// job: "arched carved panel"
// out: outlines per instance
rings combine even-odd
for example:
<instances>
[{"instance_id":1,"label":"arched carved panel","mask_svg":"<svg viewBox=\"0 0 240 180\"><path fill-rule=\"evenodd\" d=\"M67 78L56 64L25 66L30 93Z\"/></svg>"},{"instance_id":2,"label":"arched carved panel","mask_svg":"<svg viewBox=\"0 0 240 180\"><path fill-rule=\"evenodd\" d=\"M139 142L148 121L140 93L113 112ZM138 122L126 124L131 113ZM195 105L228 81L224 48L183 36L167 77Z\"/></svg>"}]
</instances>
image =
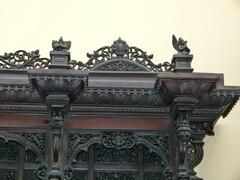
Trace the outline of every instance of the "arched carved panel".
<instances>
[{"instance_id":1,"label":"arched carved panel","mask_svg":"<svg viewBox=\"0 0 240 180\"><path fill-rule=\"evenodd\" d=\"M4 180L8 180L10 179L17 180L20 175L25 179L32 179L36 180L45 179L46 175L45 177L43 170L44 168L46 171L45 158L45 133L36 133L16 132L11 133L0 133L0 168L4 164L8 164L13 169L8 169L8 171L3 170L3 175L0 171L0 178ZM22 166L24 172L20 172L19 166Z\"/></svg>"},{"instance_id":2,"label":"arched carved panel","mask_svg":"<svg viewBox=\"0 0 240 180\"><path fill-rule=\"evenodd\" d=\"M100 134L86 134L70 133L68 137L69 144L68 161L69 165L74 166L78 166L75 164L84 164L89 162L89 157L88 153L94 153L94 158L93 162L99 165L100 164L106 165L113 164L125 164L129 169L124 171L124 169L121 170L121 173L113 169L109 171L99 170L97 168L94 170L95 174L95 179L104 179L114 177L119 180L127 177L127 179L138 179L139 176L152 178L160 175L162 179L166 179L171 178L171 170L169 162L169 135L159 135L145 136L132 133L124 132L104 132ZM152 169L147 169L140 173L135 166L156 167ZM128 171L133 168L131 173Z\"/></svg>"}]
</instances>

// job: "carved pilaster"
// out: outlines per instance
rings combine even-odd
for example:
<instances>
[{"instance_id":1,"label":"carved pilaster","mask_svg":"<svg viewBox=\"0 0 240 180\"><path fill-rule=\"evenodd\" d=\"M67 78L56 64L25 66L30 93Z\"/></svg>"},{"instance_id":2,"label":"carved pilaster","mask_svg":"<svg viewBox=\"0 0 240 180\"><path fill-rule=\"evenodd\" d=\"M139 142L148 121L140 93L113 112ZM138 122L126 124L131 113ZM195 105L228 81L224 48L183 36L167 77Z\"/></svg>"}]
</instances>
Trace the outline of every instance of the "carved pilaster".
<instances>
[{"instance_id":1,"label":"carved pilaster","mask_svg":"<svg viewBox=\"0 0 240 180\"><path fill-rule=\"evenodd\" d=\"M179 180L188 180L190 179L189 168L189 162L190 164L189 157L189 151L191 148L191 144L192 132L190 126L189 120L189 116L194 107L194 105L198 103L197 99L193 98L185 97L179 97L175 98L173 103L172 106L172 114L174 121L175 126L176 146L176 151L178 162L176 169L177 169L177 177L175 177Z\"/></svg>"},{"instance_id":2,"label":"carved pilaster","mask_svg":"<svg viewBox=\"0 0 240 180\"><path fill-rule=\"evenodd\" d=\"M48 109L50 113L51 117L52 136L51 145L52 152L51 163L51 168L49 171L49 179L61 179L63 169L60 156L61 156L60 147L64 146L63 145L62 143L63 129L64 117L68 111L69 105L68 106L69 100L69 99L67 95L49 95L47 98L48 105Z\"/></svg>"},{"instance_id":3,"label":"carved pilaster","mask_svg":"<svg viewBox=\"0 0 240 180\"><path fill-rule=\"evenodd\" d=\"M178 118L176 124L176 134L178 142L177 144L178 146L177 151L179 163L178 166L178 179L189 179L188 168L188 154L189 144L191 137L191 130L189 125L188 114L187 112L183 112L185 113L181 113Z\"/></svg>"}]
</instances>

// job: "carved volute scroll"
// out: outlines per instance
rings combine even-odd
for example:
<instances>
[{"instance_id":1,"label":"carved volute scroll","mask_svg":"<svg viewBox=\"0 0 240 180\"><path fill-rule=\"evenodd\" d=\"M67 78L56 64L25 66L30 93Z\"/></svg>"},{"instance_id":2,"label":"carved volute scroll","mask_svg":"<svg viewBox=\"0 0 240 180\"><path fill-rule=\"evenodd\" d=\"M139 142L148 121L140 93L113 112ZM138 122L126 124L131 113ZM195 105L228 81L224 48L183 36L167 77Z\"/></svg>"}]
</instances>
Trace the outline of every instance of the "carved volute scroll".
<instances>
[{"instance_id":1,"label":"carved volute scroll","mask_svg":"<svg viewBox=\"0 0 240 180\"><path fill-rule=\"evenodd\" d=\"M40 58L39 50L31 51L32 52L27 52L23 50L19 50L14 53L5 53L5 54L0 56L0 68L7 69L20 69L37 68L35 69L42 68L48 68L48 66L50 63L50 59L46 58Z\"/></svg>"}]
</instances>

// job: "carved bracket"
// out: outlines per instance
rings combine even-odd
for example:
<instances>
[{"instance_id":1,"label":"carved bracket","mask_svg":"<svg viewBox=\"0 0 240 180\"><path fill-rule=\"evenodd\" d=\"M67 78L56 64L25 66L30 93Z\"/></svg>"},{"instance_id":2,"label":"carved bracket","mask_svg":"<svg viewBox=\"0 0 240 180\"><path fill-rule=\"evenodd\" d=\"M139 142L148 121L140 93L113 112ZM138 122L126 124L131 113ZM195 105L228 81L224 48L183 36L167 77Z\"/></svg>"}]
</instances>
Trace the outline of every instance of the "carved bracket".
<instances>
[{"instance_id":1,"label":"carved bracket","mask_svg":"<svg viewBox=\"0 0 240 180\"><path fill-rule=\"evenodd\" d=\"M189 180L190 178L189 168L190 158L194 150L192 146L192 132L190 127L189 116L191 112L192 112L194 107L198 102L198 100L194 98L184 97L176 97L173 102L172 107L172 116L174 120L175 128L176 133L175 134L177 142L176 143L176 152L178 160L177 169L177 177L175 177L179 180Z\"/></svg>"},{"instance_id":2,"label":"carved bracket","mask_svg":"<svg viewBox=\"0 0 240 180\"><path fill-rule=\"evenodd\" d=\"M64 117L68 111L69 109L69 99L67 95L49 95L47 98L48 105L48 109L50 113L51 117L52 135L52 168L49 173L49 178L50 176L55 177L61 177L62 172L61 169L59 160L60 154L60 147L62 147L62 140L61 138L63 133L63 129Z\"/></svg>"}]
</instances>

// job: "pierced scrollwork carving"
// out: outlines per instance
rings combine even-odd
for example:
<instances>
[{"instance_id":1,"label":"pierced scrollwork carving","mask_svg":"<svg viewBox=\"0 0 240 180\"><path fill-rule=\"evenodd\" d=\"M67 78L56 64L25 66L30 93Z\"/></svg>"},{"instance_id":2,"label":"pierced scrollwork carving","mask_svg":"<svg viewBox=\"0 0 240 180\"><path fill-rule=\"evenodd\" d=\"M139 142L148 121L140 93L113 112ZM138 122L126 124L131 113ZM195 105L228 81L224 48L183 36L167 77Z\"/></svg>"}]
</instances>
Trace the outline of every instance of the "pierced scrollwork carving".
<instances>
[{"instance_id":1,"label":"pierced scrollwork carving","mask_svg":"<svg viewBox=\"0 0 240 180\"><path fill-rule=\"evenodd\" d=\"M42 69L46 69L50 63L50 59L46 58L40 58L39 50L31 51L32 52L27 52L23 50L19 50L14 53L5 53L5 54L0 56L0 68L7 69L27 69L31 68Z\"/></svg>"},{"instance_id":2,"label":"pierced scrollwork carving","mask_svg":"<svg viewBox=\"0 0 240 180\"><path fill-rule=\"evenodd\" d=\"M148 148L150 152L153 152L160 156L161 160L162 160L162 164L164 167L163 173L161 178L164 179L168 180L172 179L172 171L169 163L170 159L169 154L169 136L165 135L166 136L155 136L151 135L153 136L138 136L137 143L138 144L142 144Z\"/></svg>"},{"instance_id":3,"label":"pierced scrollwork carving","mask_svg":"<svg viewBox=\"0 0 240 180\"><path fill-rule=\"evenodd\" d=\"M107 148L103 146L97 145L95 145L96 161L98 163L119 163L136 164L137 162L137 147L135 146L132 148L128 149L124 149L116 150L118 149Z\"/></svg>"},{"instance_id":4,"label":"pierced scrollwork carving","mask_svg":"<svg viewBox=\"0 0 240 180\"><path fill-rule=\"evenodd\" d=\"M193 135L192 148L194 149L194 153L192 155L190 160L189 158L189 174L193 175L194 176L196 175L196 171L195 173L194 168L202 161L203 157L203 146L204 144L203 139L205 135L206 134L201 134L200 136L198 135Z\"/></svg>"},{"instance_id":5,"label":"pierced scrollwork carving","mask_svg":"<svg viewBox=\"0 0 240 180\"><path fill-rule=\"evenodd\" d=\"M37 159L36 157L36 162L41 162L41 164L44 160L42 159L44 159L43 155L38 147L32 142L28 140L27 140L24 138L13 133L12 134L8 133L0 133L0 139L2 139L7 143L11 142L15 142L22 147L23 147L26 152L29 151L31 151L36 155Z\"/></svg>"},{"instance_id":6,"label":"pierced scrollwork carving","mask_svg":"<svg viewBox=\"0 0 240 180\"><path fill-rule=\"evenodd\" d=\"M116 132L118 133L112 132L114 133L104 133L102 136L102 143L105 147L109 148L113 148L118 150L121 149L126 148L128 149L133 147L136 143L136 137L132 134L128 133L124 133Z\"/></svg>"},{"instance_id":7,"label":"pierced scrollwork carving","mask_svg":"<svg viewBox=\"0 0 240 180\"><path fill-rule=\"evenodd\" d=\"M86 63L78 62L75 60L70 61L70 65L72 69L86 70L109 71L115 70L116 71L152 71L156 72L161 71L172 71L174 65L168 62L160 63L156 65L151 60L153 57L153 55L147 55L144 51L139 48L135 47L129 47L127 43L120 38L118 40L114 41L112 45L110 46L105 46L93 52L93 54L86 54L89 59ZM97 66L101 64L105 64L102 66Z\"/></svg>"},{"instance_id":8,"label":"pierced scrollwork carving","mask_svg":"<svg viewBox=\"0 0 240 180\"><path fill-rule=\"evenodd\" d=\"M25 138L36 145L42 153L43 154L45 154L45 148L46 138L46 134L44 133L33 133L19 132L15 132L15 134L19 134L18 135L23 137Z\"/></svg>"},{"instance_id":9,"label":"pierced scrollwork carving","mask_svg":"<svg viewBox=\"0 0 240 180\"><path fill-rule=\"evenodd\" d=\"M71 165L72 161L74 163L76 162L75 158L77 154L81 151L88 151L88 148L92 145L97 144L101 144L101 138L99 134L83 134L83 135L75 133L70 133L68 136L69 149L68 154L68 159Z\"/></svg>"},{"instance_id":10,"label":"pierced scrollwork carving","mask_svg":"<svg viewBox=\"0 0 240 180\"><path fill-rule=\"evenodd\" d=\"M156 153L159 157L160 155L161 163L160 165L164 167L163 168L162 179L171 179L172 175L172 171L170 167L169 160L169 135L151 135L147 136L139 135L134 133L122 132L104 132L97 134L84 134L70 133L68 137L69 147L68 158L68 162L70 165L75 162L75 158L77 154L81 151L87 151L90 146L97 144L105 146L106 148L120 150L126 150L132 148L136 145L142 145L149 149L150 153Z\"/></svg>"},{"instance_id":11,"label":"pierced scrollwork carving","mask_svg":"<svg viewBox=\"0 0 240 180\"><path fill-rule=\"evenodd\" d=\"M113 60L107 63L105 63L101 65L99 65L95 70L95 68L92 70L103 71L146 71L146 68L141 66L138 66L132 63L130 62L132 61L129 61L122 59L120 60L115 60L115 61Z\"/></svg>"}]
</instances>

